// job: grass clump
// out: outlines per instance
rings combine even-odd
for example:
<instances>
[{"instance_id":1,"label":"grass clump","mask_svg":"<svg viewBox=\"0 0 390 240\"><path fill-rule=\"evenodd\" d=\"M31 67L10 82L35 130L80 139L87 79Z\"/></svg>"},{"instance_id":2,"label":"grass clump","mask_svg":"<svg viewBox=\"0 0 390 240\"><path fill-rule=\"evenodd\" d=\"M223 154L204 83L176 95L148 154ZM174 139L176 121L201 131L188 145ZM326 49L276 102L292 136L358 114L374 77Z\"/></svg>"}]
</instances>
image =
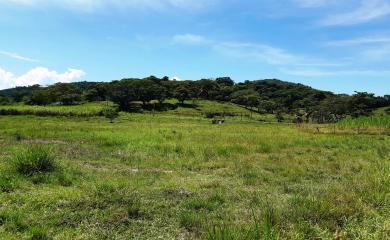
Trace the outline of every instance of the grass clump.
<instances>
[{"instance_id":1,"label":"grass clump","mask_svg":"<svg viewBox=\"0 0 390 240\"><path fill-rule=\"evenodd\" d=\"M55 161L54 163L55 158L50 149L42 146L31 146L27 148L20 151L18 151L13 154L12 162L14 167L17 172L23 175L27 176L31 176L35 174L40 174L55 171Z\"/></svg>"},{"instance_id":2,"label":"grass clump","mask_svg":"<svg viewBox=\"0 0 390 240\"><path fill-rule=\"evenodd\" d=\"M199 230L202 226L202 218L200 214L196 212L190 211L184 211L179 214L180 225L189 231L195 231Z\"/></svg>"},{"instance_id":3,"label":"grass clump","mask_svg":"<svg viewBox=\"0 0 390 240\"><path fill-rule=\"evenodd\" d=\"M252 221L248 221L245 226L239 226L233 222L229 222L229 218L225 217L221 223L216 223L210 225L206 230L205 238L211 240L251 240L256 239L275 240L280 238L275 231L275 227L277 219L276 210L271 206L266 206L263 213L260 216L256 216L254 212Z\"/></svg>"},{"instance_id":4,"label":"grass clump","mask_svg":"<svg viewBox=\"0 0 390 240\"><path fill-rule=\"evenodd\" d=\"M34 240L47 240L51 239L47 233L48 232L44 229L40 227L35 227L30 229L31 238L29 239Z\"/></svg>"},{"instance_id":5,"label":"grass clump","mask_svg":"<svg viewBox=\"0 0 390 240\"><path fill-rule=\"evenodd\" d=\"M6 173L0 173L0 192L7 193L12 192L17 186L17 180L12 176Z\"/></svg>"}]
</instances>

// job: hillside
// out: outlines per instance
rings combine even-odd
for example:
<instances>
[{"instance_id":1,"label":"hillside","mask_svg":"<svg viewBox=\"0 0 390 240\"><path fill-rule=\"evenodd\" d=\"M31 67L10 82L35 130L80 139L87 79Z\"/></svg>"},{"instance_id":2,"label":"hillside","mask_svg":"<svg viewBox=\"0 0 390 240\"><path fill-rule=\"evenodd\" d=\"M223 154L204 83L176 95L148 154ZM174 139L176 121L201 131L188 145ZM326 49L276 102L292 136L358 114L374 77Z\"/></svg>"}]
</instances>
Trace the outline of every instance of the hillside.
<instances>
[{"instance_id":1,"label":"hillside","mask_svg":"<svg viewBox=\"0 0 390 240\"><path fill-rule=\"evenodd\" d=\"M47 106L54 105L67 105L72 106L87 102L89 103L111 101L115 103L119 111L128 112L135 112L154 111L187 115L199 115L200 112L209 116L222 113L226 115L247 115L278 116L280 122L284 116L294 116L296 122L308 122L327 123L336 122L347 117L369 116L377 108L390 106L390 98L386 96L381 97L365 92L358 92L352 96L346 95L338 95L328 92L315 89L301 84L287 82L275 79L248 81L236 83L228 77L213 79L203 79L195 81L171 81L167 77L161 78L151 76L143 79L129 78L116 81L101 83L93 83L83 82L65 84L59 83L46 87L37 86L16 88L2 91L4 97L0 97L0 105L10 105L21 104Z\"/></svg>"}]
</instances>

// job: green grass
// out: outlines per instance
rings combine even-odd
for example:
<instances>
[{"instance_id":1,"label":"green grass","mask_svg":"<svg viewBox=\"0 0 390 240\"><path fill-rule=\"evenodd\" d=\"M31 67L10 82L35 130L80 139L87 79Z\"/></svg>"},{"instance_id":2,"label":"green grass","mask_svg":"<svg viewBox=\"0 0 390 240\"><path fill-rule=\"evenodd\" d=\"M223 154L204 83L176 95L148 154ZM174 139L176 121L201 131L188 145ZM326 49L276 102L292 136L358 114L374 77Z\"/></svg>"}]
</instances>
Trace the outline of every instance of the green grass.
<instances>
[{"instance_id":1,"label":"green grass","mask_svg":"<svg viewBox=\"0 0 390 240\"><path fill-rule=\"evenodd\" d=\"M0 106L0 115L27 115L50 116L75 116L86 117L97 116L101 115L104 108L108 105L112 106L112 103L102 102L96 103L87 103L79 105L69 106L40 106L20 105L22 104L16 105L10 105Z\"/></svg>"},{"instance_id":2,"label":"green grass","mask_svg":"<svg viewBox=\"0 0 390 240\"><path fill-rule=\"evenodd\" d=\"M373 113L375 115L380 115L378 116L383 115L389 115L390 113L390 106L386 107L384 107L376 109Z\"/></svg>"},{"instance_id":3,"label":"green grass","mask_svg":"<svg viewBox=\"0 0 390 240\"><path fill-rule=\"evenodd\" d=\"M205 100L192 100L190 101L185 101L186 106L180 106L176 109L172 110L169 110L165 112L161 112L162 115L172 115L194 117L204 117L204 113L224 113L222 112L230 113L234 113L238 116L232 117L227 117L228 119L245 120L259 120L273 122L277 121L273 114L261 114L257 113L254 108L252 111L236 104L231 103L227 102L220 102ZM165 101L168 103L174 104L178 104L178 100L173 99Z\"/></svg>"},{"instance_id":4,"label":"green grass","mask_svg":"<svg viewBox=\"0 0 390 240\"><path fill-rule=\"evenodd\" d=\"M55 169L54 157L50 151L51 150L42 146L31 146L25 149L15 151L11 159L12 164L17 172L24 175L29 176L36 174L50 172Z\"/></svg>"},{"instance_id":5,"label":"green grass","mask_svg":"<svg viewBox=\"0 0 390 240\"><path fill-rule=\"evenodd\" d=\"M102 117L79 118L22 116L0 116L0 224L0 239L331 239L336 233L347 239L390 239L390 136L378 134L318 134L302 131L294 126L253 122L228 121L223 125L213 125L206 119L165 114L123 114L112 124ZM56 165L56 170L28 176L16 172L10 160L15 152L19 152L32 146L43 146L52 150Z\"/></svg>"},{"instance_id":6,"label":"green grass","mask_svg":"<svg viewBox=\"0 0 390 240\"><path fill-rule=\"evenodd\" d=\"M177 100L172 99L165 102L178 105L177 109L159 112L154 112L154 114L163 115L174 115L184 117L203 118L205 113L213 112L221 113L225 112L238 114L234 117L226 117L230 119L243 120L257 120L262 121L275 122L277 118L272 114L260 114L255 111L248 110L241 106L231 103L219 102L203 100L186 101L184 106L179 105ZM0 115L25 115L48 116L82 117L86 117L103 116L107 105L112 107L113 103L109 102L98 102L94 103L87 103L71 106L33 106L20 104L0 106ZM144 110L144 114L152 114L152 112ZM285 115L286 119L291 121L291 116Z\"/></svg>"},{"instance_id":7,"label":"green grass","mask_svg":"<svg viewBox=\"0 0 390 240\"><path fill-rule=\"evenodd\" d=\"M390 115L375 115L373 116L363 117L359 117L354 119L352 118L348 118L341 121L336 124L340 127L359 128L368 128L372 127L379 128L390 129Z\"/></svg>"}]
</instances>

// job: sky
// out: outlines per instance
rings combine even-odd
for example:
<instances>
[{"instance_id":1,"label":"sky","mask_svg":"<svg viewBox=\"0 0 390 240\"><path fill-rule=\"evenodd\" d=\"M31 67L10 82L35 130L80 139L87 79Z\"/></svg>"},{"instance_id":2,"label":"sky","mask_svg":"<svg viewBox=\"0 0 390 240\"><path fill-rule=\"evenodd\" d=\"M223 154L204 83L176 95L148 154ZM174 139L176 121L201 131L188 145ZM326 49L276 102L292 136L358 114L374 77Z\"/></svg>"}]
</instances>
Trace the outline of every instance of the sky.
<instances>
[{"instance_id":1,"label":"sky","mask_svg":"<svg viewBox=\"0 0 390 240\"><path fill-rule=\"evenodd\" d=\"M56 82L91 81L110 81L128 77L167 76L173 79L191 80L229 76L236 81L254 80L272 78L305 84L318 89L351 94L355 91L367 91L379 95L390 94L390 0L201 0L0 0L0 89L35 84L47 85Z\"/></svg>"}]
</instances>

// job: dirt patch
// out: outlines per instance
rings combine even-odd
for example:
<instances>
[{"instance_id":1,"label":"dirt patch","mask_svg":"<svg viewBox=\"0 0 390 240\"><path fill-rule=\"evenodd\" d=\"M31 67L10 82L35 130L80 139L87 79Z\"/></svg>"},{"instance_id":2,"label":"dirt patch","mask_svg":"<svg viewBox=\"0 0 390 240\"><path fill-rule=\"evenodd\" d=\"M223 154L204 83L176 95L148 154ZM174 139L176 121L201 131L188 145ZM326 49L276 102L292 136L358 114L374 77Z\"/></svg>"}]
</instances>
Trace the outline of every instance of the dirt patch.
<instances>
[{"instance_id":1,"label":"dirt patch","mask_svg":"<svg viewBox=\"0 0 390 240\"><path fill-rule=\"evenodd\" d=\"M23 140L22 142L26 144L42 144L46 145L51 144L63 145L67 144L67 142L59 140L42 139L31 139L27 140Z\"/></svg>"},{"instance_id":2,"label":"dirt patch","mask_svg":"<svg viewBox=\"0 0 390 240\"><path fill-rule=\"evenodd\" d=\"M82 166L95 171L105 172L122 173L156 173L173 174L174 172L175 171L159 169L158 168L146 169L131 168L119 169L107 168L103 166L97 166L90 164L83 164Z\"/></svg>"}]
</instances>

